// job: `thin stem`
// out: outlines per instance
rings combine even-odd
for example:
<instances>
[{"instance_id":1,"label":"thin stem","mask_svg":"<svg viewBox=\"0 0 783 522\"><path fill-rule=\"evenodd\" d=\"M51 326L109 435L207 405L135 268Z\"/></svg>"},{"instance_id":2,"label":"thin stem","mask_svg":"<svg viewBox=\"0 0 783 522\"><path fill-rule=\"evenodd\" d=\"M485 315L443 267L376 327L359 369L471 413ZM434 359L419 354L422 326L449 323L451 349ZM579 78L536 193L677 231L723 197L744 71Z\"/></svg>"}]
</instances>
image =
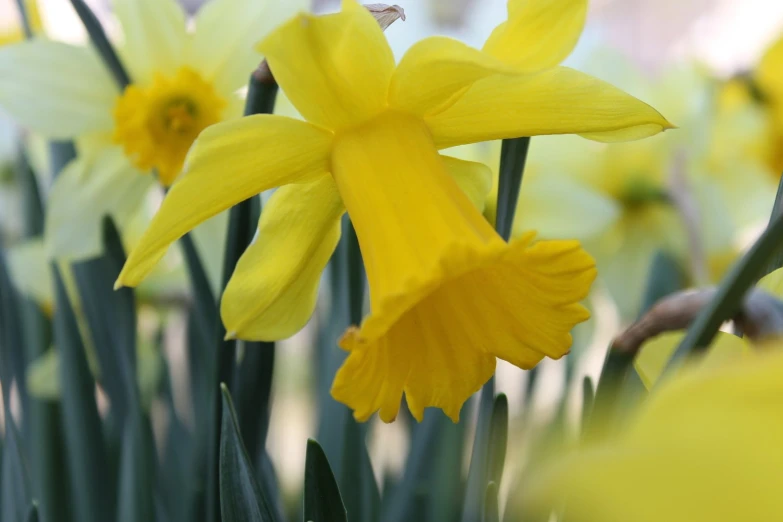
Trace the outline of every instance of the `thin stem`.
<instances>
[{"instance_id":1,"label":"thin stem","mask_svg":"<svg viewBox=\"0 0 783 522\"><path fill-rule=\"evenodd\" d=\"M83 0L71 0L71 3L85 28L93 44L97 50L101 58L113 76L118 86L120 91L124 91L126 87L132 83L131 79L110 42L105 32L98 19L92 11Z\"/></svg>"}]
</instances>

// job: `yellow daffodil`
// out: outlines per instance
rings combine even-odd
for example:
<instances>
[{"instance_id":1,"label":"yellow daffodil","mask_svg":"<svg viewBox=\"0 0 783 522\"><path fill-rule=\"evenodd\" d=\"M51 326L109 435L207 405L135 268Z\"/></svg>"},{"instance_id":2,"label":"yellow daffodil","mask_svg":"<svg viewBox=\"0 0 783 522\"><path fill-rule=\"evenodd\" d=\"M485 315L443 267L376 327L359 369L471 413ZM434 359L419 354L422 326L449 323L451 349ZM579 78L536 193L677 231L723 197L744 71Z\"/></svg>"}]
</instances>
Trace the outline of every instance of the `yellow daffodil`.
<instances>
[{"instance_id":1,"label":"yellow daffodil","mask_svg":"<svg viewBox=\"0 0 783 522\"><path fill-rule=\"evenodd\" d=\"M568 520L576 522L616 522L632 520L639 522L732 522L740 520L776 520L783 511L783 500L778 487L783 479L783 384L783 351L779 340L739 357L688 367L658 386L619 434L566 456L561 450L559 457L545 468L536 470L535 477L518 500L530 508L559 508L563 501Z\"/></svg>"},{"instance_id":2,"label":"yellow daffodil","mask_svg":"<svg viewBox=\"0 0 783 522\"><path fill-rule=\"evenodd\" d=\"M252 47L268 30L304 5L305 1L281 1L211 0L202 7L193 20L194 30L190 30L184 11L176 0L113 0L124 38L116 45L132 82L122 93L93 49L40 39L0 49L0 105L24 125L52 139L79 139L79 158L56 180L50 195L46 232L53 255L76 258L96 255L100 250L100 218L109 213L122 225L139 206L154 180L147 174L156 170L163 185L170 185L179 174L187 151L199 132L213 123L240 116L243 102L237 94L260 59Z\"/></svg>"},{"instance_id":3,"label":"yellow daffodil","mask_svg":"<svg viewBox=\"0 0 783 522\"><path fill-rule=\"evenodd\" d=\"M783 36L770 46L764 54L753 75L754 87L759 91L761 104L768 110L770 118L770 151L768 159L772 168L778 176L783 168Z\"/></svg>"},{"instance_id":4,"label":"yellow daffodil","mask_svg":"<svg viewBox=\"0 0 783 522\"><path fill-rule=\"evenodd\" d=\"M178 237L203 220L263 190L282 185L263 212L256 241L245 252L223 297L221 311L229 335L253 339L280 339L301 329L313 311L319 276L338 242L340 217L347 209L357 233L369 281L371 313L360 326L349 329L339 343L350 354L333 382L332 395L352 408L357 419L366 420L379 409L382 421L394 420L404 392L412 415L421 420L425 406L440 407L455 421L464 401L493 375L497 356L523 368L531 368L547 355L557 359L569 351L571 328L589 316L579 302L587 293L595 274L592 260L575 241L535 242L531 233L507 245L474 206L489 189L487 168L439 156L438 149L478 141L537 134L578 133L605 140L638 138L662 131L670 125L657 111L610 85L558 64L576 43L584 20L585 1L510 1L508 21L496 28L482 51L448 38L428 38L413 46L397 66L379 25L355 0L343 0L341 13L316 17L302 13L271 34L259 46L282 89L307 122L263 114L209 127L198 139L186 160L186 173L172 188L141 243L131 254L117 284L137 285Z\"/></svg>"}]
</instances>

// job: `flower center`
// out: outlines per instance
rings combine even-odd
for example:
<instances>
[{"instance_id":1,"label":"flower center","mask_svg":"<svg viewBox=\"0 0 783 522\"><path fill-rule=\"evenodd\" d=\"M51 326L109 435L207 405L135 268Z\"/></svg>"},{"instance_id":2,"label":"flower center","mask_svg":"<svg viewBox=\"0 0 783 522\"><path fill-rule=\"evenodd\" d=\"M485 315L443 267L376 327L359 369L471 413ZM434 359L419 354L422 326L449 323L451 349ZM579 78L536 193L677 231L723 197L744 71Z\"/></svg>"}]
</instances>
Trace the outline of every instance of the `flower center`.
<instances>
[{"instance_id":1,"label":"flower center","mask_svg":"<svg viewBox=\"0 0 783 522\"><path fill-rule=\"evenodd\" d=\"M170 185L181 171L185 157L194 140L203 129L219 121L226 102L216 94L212 85L204 81L198 73L186 67L181 67L173 77L157 75L152 85L145 88L134 85L129 86L117 102L114 113L115 124L114 141L123 146L125 153L137 168L147 171L156 169L163 185Z\"/></svg>"}]
</instances>

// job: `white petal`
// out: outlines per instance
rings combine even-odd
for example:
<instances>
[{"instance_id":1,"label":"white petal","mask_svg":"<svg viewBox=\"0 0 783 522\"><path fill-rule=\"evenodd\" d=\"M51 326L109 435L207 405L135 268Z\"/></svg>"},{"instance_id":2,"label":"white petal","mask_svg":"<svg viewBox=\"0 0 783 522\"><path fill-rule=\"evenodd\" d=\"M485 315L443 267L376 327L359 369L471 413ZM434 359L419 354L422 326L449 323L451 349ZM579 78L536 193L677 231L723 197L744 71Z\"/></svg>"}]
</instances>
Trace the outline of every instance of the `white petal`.
<instances>
[{"instance_id":1,"label":"white petal","mask_svg":"<svg viewBox=\"0 0 783 522\"><path fill-rule=\"evenodd\" d=\"M192 67L200 72L208 82L213 82L219 93L226 95L247 84L250 74L261 63L262 57L255 49L255 45L266 36L269 31L301 10L306 9L310 2L305 0L213 0L206 3L197 14L195 31L190 50L190 62Z\"/></svg>"},{"instance_id":2,"label":"white petal","mask_svg":"<svg viewBox=\"0 0 783 522\"><path fill-rule=\"evenodd\" d=\"M184 65L184 60L187 42L186 19L185 14L178 2L174 0L114 0L114 10L122 26L124 37L124 43L122 47L122 57L133 83L144 85L148 84L153 80L155 73L173 75L180 66Z\"/></svg>"},{"instance_id":3,"label":"white petal","mask_svg":"<svg viewBox=\"0 0 783 522\"><path fill-rule=\"evenodd\" d=\"M80 156L66 167L57 178L49 194L45 228L45 237L50 255L57 258L82 259L97 256L102 252L101 225L103 216L111 215L120 230L140 209L145 195L154 183L152 176L142 174L128 163L120 148L111 146L98 153L94 160Z\"/></svg>"},{"instance_id":4,"label":"white petal","mask_svg":"<svg viewBox=\"0 0 783 522\"><path fill-rule=\"evenodd\" d=\"M112 109L119 92L111 77L92 49L43 40L34 40L0 48L0 105L21 124L54 139L69 139L86 132L111 129L113 125Z\"/></svg>"}]
</instances>

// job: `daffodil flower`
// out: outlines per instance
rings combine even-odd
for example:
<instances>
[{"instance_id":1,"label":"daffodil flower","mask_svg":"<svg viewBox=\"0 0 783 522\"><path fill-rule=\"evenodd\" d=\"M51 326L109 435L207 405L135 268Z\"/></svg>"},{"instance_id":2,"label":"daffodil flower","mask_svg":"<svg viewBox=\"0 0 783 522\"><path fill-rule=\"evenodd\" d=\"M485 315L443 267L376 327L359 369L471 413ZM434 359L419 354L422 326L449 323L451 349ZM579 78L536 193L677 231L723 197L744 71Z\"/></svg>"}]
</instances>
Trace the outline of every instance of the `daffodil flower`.
<instances>
[{"instance_id":1,"label":"daffodil flower","mask_svg":"<svg viewBox=\"0 0 783 522\"><path fill-rule=\"evenodd\" d=\"M56 257L87 258L100 252L100 220L107 213L122 225L140 207L143 197L154 182L150 174L154 169L163 185L170 185L180 172L187 150L201 130L214 123L242 115L242 100L236 95L260 60L252 45L274 26L301 7L305 2L281 1L210 0L194 17L194 30L190 32L185 14L176 0L114 0L114 8L124 37L116 47L133 83L121 92L94 50L41 39L37 39L0 49L0 105L22 124L54 140L79 139L79 158L59 176L51 191L46 227L50 250Z\"/></svg>"},{"instance_id":2,"label":"daffodil flower","mask_svg":"<svg viewBox=\"0 0 783 522\"><path fill-rule=\"evenodd\" d=\"M475 171L475 165L441 157L437 149L476 141L536 134L579 133L607 140L638 138L662 131L670 125L657 111L610 85L557 64L568 53L581 32L585 3L577 0L509 2L510 19L495 30L482 51L448 38L428 38L413 46L397 66L379 25L355 0L343 0L341 13L317 17L302 13L276 30L259 45L278 82L307 122L269 115L254 116L210 127L197 140L186 161L186 174L175 184L118 279L119 286L139 284L174 240L203 220L261 191L282 185L263 212L256 241L246 250L222 298L221 314L229 334L248 339L280 339L298 331L312 314L319 276L338 242L340 217L347 209L357 233L369 281L371 313L360 326L349 329L339 343L350 354L334 380L332 396L350 406L358 420L366 420L377 410L386 423L395 419L404 392L412 415L422 420L424 407L437 406L457 421L462 403L493 375L497 357L529 369L546 356L559 358L569 351L571 327L589 317L579 302L587 293L595 274L593 262L576 241L535 242L532 232L507 245L485 220L449 171Z\"/></svg>"},{"instance_id":3,"label":"daffodil flower","mask_svg":"<svg viewBox=\"0 0 783 522\"><path fill-rule=\"evenodd\" d=\"M783 480L783 417L780 412L783 407L783 352L780 340L773 340L758 350L748 351L742 356L691 365L659 384L618 433L601 442L570 453L561 449L554 460L534 471L535 480L529 482L522 494L512 497L530 510L545 512L564 504L570 521L578 522L601 522L631 520L642 522L691 522L695 521L730 522L741 520L776 520L783 511L783 501L778 486Z\"/></svg>"}]
</instances>

